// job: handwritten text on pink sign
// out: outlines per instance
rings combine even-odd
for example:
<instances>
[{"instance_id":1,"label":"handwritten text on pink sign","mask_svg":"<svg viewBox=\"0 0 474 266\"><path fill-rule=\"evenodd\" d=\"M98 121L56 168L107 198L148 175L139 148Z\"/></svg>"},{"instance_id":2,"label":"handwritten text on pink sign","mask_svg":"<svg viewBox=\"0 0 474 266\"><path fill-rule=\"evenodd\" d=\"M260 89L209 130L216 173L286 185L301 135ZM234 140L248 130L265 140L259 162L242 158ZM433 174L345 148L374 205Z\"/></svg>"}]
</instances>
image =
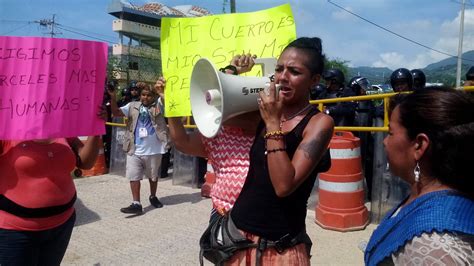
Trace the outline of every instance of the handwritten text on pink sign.
<instances>
[{"instance_id":1,"label":"handwritten text on pink sign","mask_svg":"<svg viewBox=\"0 0 474 266\"><path fill-rule=\"evenodd\" d=\"M107 44L98 42L51 38L29 37L0 37L0 139L37 139L93 135L99 135L104 134L104 122L96 116L102 100L106 73L107 55Z\"/></svg>"}]
</instances>

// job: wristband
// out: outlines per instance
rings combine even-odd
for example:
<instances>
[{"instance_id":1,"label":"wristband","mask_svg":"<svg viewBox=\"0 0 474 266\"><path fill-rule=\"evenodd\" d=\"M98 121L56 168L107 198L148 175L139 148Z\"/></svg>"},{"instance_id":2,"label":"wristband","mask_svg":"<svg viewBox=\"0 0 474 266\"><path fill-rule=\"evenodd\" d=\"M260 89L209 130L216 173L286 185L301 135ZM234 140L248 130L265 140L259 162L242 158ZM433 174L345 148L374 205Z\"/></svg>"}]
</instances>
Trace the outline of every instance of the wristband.
<instances>
[{"instance_id":1,"label":"wristband","mask_svg":"<svg viewBox=\"0 0 474 266\"><path fill-rule=\"evenodd\" d=\"M286 149L284 148L276 148L278 149L273 149L267 150L265 151L265 155L269 155L267 154L272 153L283 151L286 151Z\"/></svg>"},{"instance_id":2,"label":"wristband","mask_svg":"<svg viewBox=\"0 0 474 266\"><path fill-rule=\"evenodd\" d=\"M285 133L283 131L279 130L275 131L272 131L268 132L264 135L264 139L274 138L278 136L284 136Z\"/></svg>"},{"instance_id":3,"label":"wristband","mask_svg":"<svg viewBox=\"0 0 474 266\"><path fill-rule=\"evenodd\" d=\"M218 70L224 73L226 73L226 70L230 70L234 73L231 74L236 75L238 75L238 71L236 66L230 65L227 66L223 68L221 68Z\"/></svg>"}]
</instances>

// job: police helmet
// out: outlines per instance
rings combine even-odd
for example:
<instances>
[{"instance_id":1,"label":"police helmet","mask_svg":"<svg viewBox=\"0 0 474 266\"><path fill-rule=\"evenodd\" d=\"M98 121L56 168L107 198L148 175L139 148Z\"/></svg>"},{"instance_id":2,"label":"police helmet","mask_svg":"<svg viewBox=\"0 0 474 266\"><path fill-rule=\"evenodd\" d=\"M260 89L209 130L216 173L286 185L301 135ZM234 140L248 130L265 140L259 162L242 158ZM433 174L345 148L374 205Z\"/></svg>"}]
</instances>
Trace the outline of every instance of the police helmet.
<instances>
[{"instance_id":1,"label":"police helmet","mask_svg":"<svg viewBox=\"0 0 474 266\"><path fill-rule=\"evenodd\" d=\"M137 86L137 81L131 81L128 88L130 92L133 90L137 90L138 92L139 88Z\"/></svg>"},{"instance_id":2,"label":"police helmet","mask_svg":"<svg viewBox=\"0 0 474 266\"><path fill-rule=\"evenodd\" d=\"M474 66L473 66L467 71L466 76L466 80L474 80Z\"/></svg>"},{"instance_id":3,"label":"police helmet","mask_svg":"<svg viewBox=\"0 0 474 266\"><path fill-rule=\"evenodd\" d=\"M115 91L116 88L118 84L116 80L107 80L106 83L107 89L111 91Z\"/></svg>"},{"instance_id":4,"label":"police helmet","mask_svg":"<svg viewBox=\"0 0 474 266\"><path fill-rule=\"evenodd\" d=\"M310 91L310 98L311 100L315 100L318 99L319 95L326 90L326 86L323 84L318 84L314 86L313 86Z\"/></svg>"},{"instance_id":5,"label":"police helmet","mask_svg":"<svg viewBox=\"0 0 474 266\"><path fill-rule=\"evenodd\" d=\"M131 93L130 88L124 88L122 92L122 96L125 97L125 96L130 97L131 97Z\"/></svg>"},{"instance_id":6,"label":"police helmet","mask_svg":"<svg viewBox=\"0 0 474 266\"><path fill-rule=\"evenodd\" d=\"M411 73L408 69L404 68L400 68L392 72L390 79L390 83L394 91L397 91L396 85L400 84L401 83L406 83L408 86L408 90L411 90L413 87L413 77Z\"/></svg>"},{"instance_id":7,"label":"police helmet","mask_svg":"<svg viewBox=\"0 0 474 266\"><path fill-rule=\"evenodd\" d=\"M366 92L372 89L372 87L369 80L367 78L359 76L355 76L349 81L348 85L349 89L350 87L356 95L364 95L365 93Z\"/></svg>"},{"instance_id":8,"label":"police helmet","mask_svg":"<svg viewBox=\"0 0 474 266\"><path fill-rule=\"evenodd\" d=\"M426 83L426 77L423 71L419 69L414 69L410 71L412 75L413 79L413 88L416 89L421 89L425 87Z\"/></svg>"},{"instance_id":9,"label":"police helmet","mask_svg":"<svg viewBox=\"0 0 474 266\"><path fill-rule=\"evenodd\" d=\"M345 78L343 73L341 70L333 68L328 70L323 73L323 79L326 80L330 80L339 84L344 84Z\"/></svg>"}]
</instances>

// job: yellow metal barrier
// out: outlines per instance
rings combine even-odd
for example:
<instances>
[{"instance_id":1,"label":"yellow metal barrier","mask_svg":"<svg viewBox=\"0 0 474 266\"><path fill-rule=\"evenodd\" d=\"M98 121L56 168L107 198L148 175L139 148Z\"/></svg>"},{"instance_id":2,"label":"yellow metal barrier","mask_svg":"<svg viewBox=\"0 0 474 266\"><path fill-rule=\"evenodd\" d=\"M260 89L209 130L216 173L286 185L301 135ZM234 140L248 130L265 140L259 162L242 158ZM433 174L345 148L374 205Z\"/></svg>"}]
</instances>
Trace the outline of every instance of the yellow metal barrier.
<instances>
[{"instance_id":1,"label":"yellow metal barrier","mask_svg":"<svg viewBox=\"0 0 474 266\"><path fill-rule=\"evenodd\" d=\"M110 126L125 127L126 127L126 123L120 123L106 122L106 125Z\"/></svg>"},{"instance_id":2,"label":"yellow metal barrier","mask_svg":"<svg viewBox=\"0 0 474 266\"><path fill-rule=\"evenodd\" d=\"M123 118L123 123L118 123L108 122L104 123L109 126L124 127L126 127L126 118ZM187 123L183 126L186 128L197 128L197 126L192 124L191 123L191 117L187 117Z\"/></svg>"},{"instance_id":3,"label":"yellow metal barrier","mask_svg":"<svg viewBox=\"0 0 474 266\"><path fill-rule=\"evenodd\" d=\"M390 93L378 94L359 96L347 97L327 99L315 100L311 100L310 103L317 105L319 110L323 110L325 104L343 102L349 102L371 100L383 99L384 107L384 127L357 127L353 126L349 127L335 127L335 130L348 131L353 131L376 132L388 132L388 123L389 119L388 114L388 99L393 96L399 93ZM190 116L186 118L186 124L183 126L186 128L197 128L195 124L191 124L191 118ZM107 122L106 125L124 127L126 127L125 117L123 123L117 123ZM474 92L474 86L466 86L462 88L466 91Z\"/></svg>"},{"instance_id":4,"label":"yellow metal barrier","mask_svg":"<svg viewBox=\"0 0 474 266\"><path fill-rule=\"evenodd\" d=\"M347 131L362 131L369 132L367 131L374 132L388 132L388 99L393 96L399 93L385 93L383 94L379 94L358 96L346 97L326 99L316 100L311 100L310 103L313 104L317 104L319 110L324 110L324 104L343 102L350 102L370 100L383 99L384 105L384 127L354 127L356 126L346 127L336 126L334 130Z\"/></svg>"},{"instance_id":5,"label":"yellow metal barrier","mask_svg":"<svg viewBox=\"0 0 474 266\"><path fill-rule=\"evenodd\" d=\"M125 127L126 127L126 122L127 118L123 117L123 121L122 123L106 122L105 124L109 126Z\"/></svg>"},{"instance_id":6,"label":"yellow metal barrier","mask_svg":"<svg viewBox=\"0 0 474 266\"><path fill-rule=\"evenodd\" d=\"M467 86L463 87L464 90L467 91L474 92L474 86Z\"/></svg>"}]
</instances>

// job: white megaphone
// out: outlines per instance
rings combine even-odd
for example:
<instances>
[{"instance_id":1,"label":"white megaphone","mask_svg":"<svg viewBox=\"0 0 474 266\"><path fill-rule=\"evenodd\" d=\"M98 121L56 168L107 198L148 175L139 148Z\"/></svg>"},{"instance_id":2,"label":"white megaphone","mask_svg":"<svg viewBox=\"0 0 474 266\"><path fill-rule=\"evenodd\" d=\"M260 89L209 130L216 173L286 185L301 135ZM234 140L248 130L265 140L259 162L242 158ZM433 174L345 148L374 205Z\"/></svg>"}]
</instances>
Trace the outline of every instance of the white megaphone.
<instances>
[{"instance_id":1,"label":"white megaphone","mask_svg":"<svg viewBox=\"0 0 474 266\"><path fill-rule=\"evenodd\" d=\"M196 126L202 135L208 138L214 137L218 132L223 122L231 118L244 113L258 110L258 105L257 100L259 92L269 87L270 83L270 77L244 77L227 74L217 71L213 64L207 59L201 58L196 63L193 69L190 84L190 99L192 112ZM256 64L263 64L263 72L267 75L270 69L274 69L276 63L276 59L257 59ZM271 63L274 65L270 68Z\"/></svg>"}]
</instances>

